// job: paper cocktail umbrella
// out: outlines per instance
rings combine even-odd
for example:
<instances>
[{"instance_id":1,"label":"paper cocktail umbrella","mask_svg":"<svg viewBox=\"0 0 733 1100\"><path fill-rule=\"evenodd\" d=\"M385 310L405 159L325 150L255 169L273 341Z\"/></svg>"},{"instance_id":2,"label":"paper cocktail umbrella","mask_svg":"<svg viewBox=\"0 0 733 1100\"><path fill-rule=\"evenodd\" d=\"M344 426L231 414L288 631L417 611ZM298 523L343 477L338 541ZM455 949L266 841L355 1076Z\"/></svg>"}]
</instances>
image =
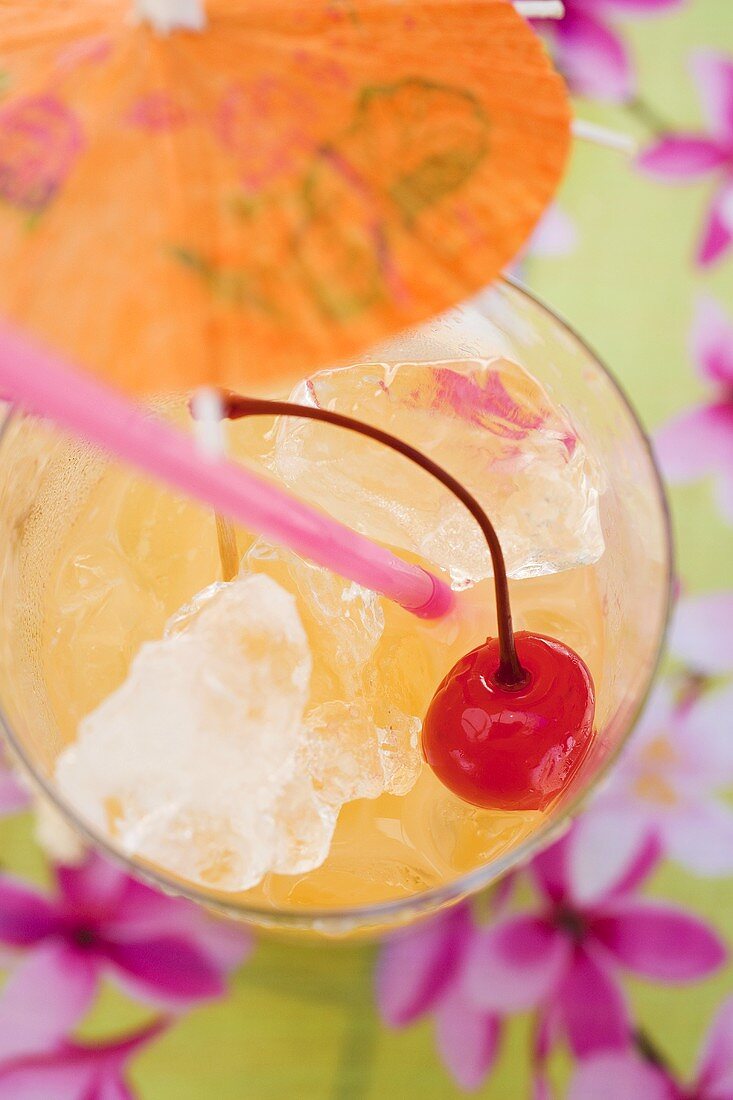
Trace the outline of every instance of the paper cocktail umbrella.
<instances>
[{"instance_id":1,"label":"paper cocktail umbrella","mask_svg":"<svg viewBox=\"0 0 733 1100\"><path fill-rule=\"evenodd\" d=\"M92 372L133 393L185 390L204 383L273 392L316 365L323 365L446 308L492 280L525 241L559 184L570 142L570 111L564 86L549 64L541 43L507 0L212 0L77 0L40 4L7 0L0 6L0 314Z\"/></svg>"}]
</instances>

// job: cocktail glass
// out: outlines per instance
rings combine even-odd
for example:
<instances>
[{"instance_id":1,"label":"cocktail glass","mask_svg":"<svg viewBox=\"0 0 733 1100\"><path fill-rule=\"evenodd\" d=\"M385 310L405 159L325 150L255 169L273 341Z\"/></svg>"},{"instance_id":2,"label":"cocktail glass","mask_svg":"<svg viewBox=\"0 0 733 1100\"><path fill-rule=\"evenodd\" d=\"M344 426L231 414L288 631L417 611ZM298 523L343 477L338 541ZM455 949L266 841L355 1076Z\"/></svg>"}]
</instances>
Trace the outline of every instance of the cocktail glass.
<instances>
[{"instance_id":1,"label":"cocktail glass","mask_svg":"<svg viewBox=\"0 0 733 1100\"><path fill-rule=\"evenodd\" d=\"M517 285L504 280L470 304L395 340L383 354L391 360L426 362L502 356L522 365L541 385L555 407L567 411L578 439L593 457L601 477L600 514L605 550L592 569L596 611L582 625L593 637L597 686L597 736L579 774L549 810L512 830L512 815L501 819L500 839L487 840L485 817L460 817L463 852L453 856L432 879L399 865L399 855L387 862L378 843L371 865L359 848L371 829L386 835L403 827L398 809L395 816L362 799L365 825L355 822L338 872L324 879L322 870L298 877L298 889L227 892L192 881L124 851L107 835L91 827L59 789L54 773L62 742L48 674L48 634L44 630L44 614L57 546L75 520L75 505L100 478L105 467L102 457L64 439L47 425L8 409L0 433L0 721L18 761L42 796L50 800L81 835L127 864L131 872L235 919L270 927L338 935L374 931L406 922L483 888L530 856L568 823L606 772L633 727L655 674L669 611L671 564L670 530L664 494L646 435L623 393L586 344L553 313ZM432 788L409 813L428 829L450 831L457 810ZM553 608L546 609L541 628L552 633ZM573 584L564 589L564 603L575 600ZM565 605L557 617L574 618ZM119 653L118 660L128 664L132 654ZM586 614L581 599L575 619ZM520 613L527 601L519 594ZM369 882L360 895L360 881Z\"/></svg>"}]
</instances>

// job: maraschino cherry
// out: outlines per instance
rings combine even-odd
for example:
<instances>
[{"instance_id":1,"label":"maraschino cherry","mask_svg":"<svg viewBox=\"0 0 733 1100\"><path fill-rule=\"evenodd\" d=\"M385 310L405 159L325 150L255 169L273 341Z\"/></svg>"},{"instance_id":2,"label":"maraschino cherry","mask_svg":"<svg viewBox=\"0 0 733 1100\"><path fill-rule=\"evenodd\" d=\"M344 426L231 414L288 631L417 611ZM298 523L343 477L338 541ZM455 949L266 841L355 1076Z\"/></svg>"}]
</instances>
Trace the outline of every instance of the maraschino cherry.
<instances>
[{"instance_id":1,"label":"maraschino cherry","mask_svg":"<svg viewBox=\"0 0 733 1100\"><path fill-rule=\"evenodd\" d=\"M438 479L464 504L482 529L493 563L499 637L491 638L461 658L441 682L428 708L423 725L422 743L425 759L441 781L460 798L479 807L507 810L543 810L566 788L588 753L594 735L595 690L590 672L578 654L557 639L530 632L513 632L506 568L498 535L477 500L450 474L409 444L361 421L315 407L222 394L223 414L231 419L258 414L294 416L319 420L368 436L401 453Z\"/></svg>"},{"instance_id":2,"label":"maraschino cherry","mask_svg":"<svg viewBox=\"0 0 733 1100\"><path fill-rule=\"evenodd\" d=\"M593 735L594 693L589 671L578 655L558 640L528 632L518 632L514 638L525 675L519 684L504 684L498 676L500 660L498 639L491 638L459 660L443 680L429 706L423 726L423 754L439 779L462 799L480 807L510 810L541 810L547 807L569 782L586 755Z\"/></svg>"}]
</instances>

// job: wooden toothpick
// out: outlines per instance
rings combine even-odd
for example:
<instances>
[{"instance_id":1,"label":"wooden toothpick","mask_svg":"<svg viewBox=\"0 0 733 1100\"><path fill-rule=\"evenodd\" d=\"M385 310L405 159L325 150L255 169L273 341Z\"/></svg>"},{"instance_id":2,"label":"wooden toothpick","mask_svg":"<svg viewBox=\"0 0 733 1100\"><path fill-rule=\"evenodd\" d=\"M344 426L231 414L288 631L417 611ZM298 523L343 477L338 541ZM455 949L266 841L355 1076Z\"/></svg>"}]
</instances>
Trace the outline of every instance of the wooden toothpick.
<instances>
[{"instance_id":1,"label":"wooden toothpick","mask_svg":"<svg viewBox=\"0 0 733 1100\"><path fill-rule=\"evenodd\" d=\"M563 19L565 12L562 0L514 0L513 7L523 17L529 19Z\"/></svg>"}]
</instances>

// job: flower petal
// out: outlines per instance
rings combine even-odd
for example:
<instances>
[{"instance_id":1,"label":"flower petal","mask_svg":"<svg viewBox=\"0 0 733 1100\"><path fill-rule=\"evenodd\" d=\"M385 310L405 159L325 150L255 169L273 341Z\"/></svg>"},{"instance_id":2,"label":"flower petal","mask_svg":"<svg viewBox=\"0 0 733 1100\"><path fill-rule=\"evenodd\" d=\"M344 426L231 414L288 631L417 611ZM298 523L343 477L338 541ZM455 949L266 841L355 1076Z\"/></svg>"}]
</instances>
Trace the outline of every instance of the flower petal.
<instances>
[{"instance_id":1,"label":"flower petal","mask_svg":"<svg viewBox=\"0 0 733 1100\"><path fill-rule=\"evenodd\" d=\"M161 937L138 942L107 942L102 949L104 956L115 966L117 982L134 997L155 1003L179 1007L222 996L226 988L217 965L193 944L183 939Z\"/></svg>"},{"instance_id":2,"label":"flower petal","mask_svg":"<svg viewBox=\"0 0 733 1100\"><path fill-rule=\"evenodd\" d=\"M127 875L115 907L105 923L105 929L110 938L143 940L149 936L156 937L178 929L181 923L187 924L190 912L196 907L185 900L169 896Z\"/></svg>"},{"instance_id":3,"label":"flower petal","mask_svg":"<svg viewBox=\"0 0 733 1100\"><path fill-rule=\"evenodd\" d=\"M673 728L672 743L684 761L693 789L713 790L733 781L733 739L730 734L730 720L733 713L733 684L707 691L686 709L678 715Z\"/></svg>"},{"instance_id":4,"label":"flower petal","mask_svg":"<svg viewBox=\"0 0 733 1100\"><path fill-rule=\"evenodd\" d=\"M554 1001L550 1001L541 1007L537 1014L533 1040L532 1060L535 1068L544 1068L552 1052L562 1037L562 1021Z\"/></svg>"},{"instance_id":5,"label":"flower petal","mask_svg":"<svg viewBox=\"0 0 733 1100\"><path fill-rule=\"evenodd\" d=\"M723 591L685 598L678 603L671 627L668 645L669 651L692 671L708 676L724 675L733 672L733 591Z\"/></svg>"},{"instance_id":6,"label":"flower petal","mask_svg":"<svg viewBox=\"0 0 733 1100\"><path fill-rule=\"evenodd\" d=\"M253 943L251 934L241 926L209 915L196 906L183 899L169 897L133 879L128 877L113 913L105 923L105 937L116 942L142 941L149 938L172 937L189 941L206 955L224 972L229 972L241 964L251 950Z\"/></svg>"},{"instance_id":7,"label":"flower petal","mask_svg":"<svg viewBox=\"0 0 733 1100\"><path fill-rule=\"evenodd\" d=\"M85 955L58 942L46 944L32 951L11 975L0 996L0 1062L23 1055L46 1051L69 1033L86 1012L94 998L97 982L95 968Z\"/></svg>"},{"instance_id":8,"label":"flower petal","mask_svg":"<svg viewBox=\"0 0 733 1100\"><path fill-rule=\"evenodd\" d=\"M571 1048L577 1057L584 1057L597 1050L627 1046L630 1026L627 1008L622 992L607 968L583 948L576 948L572 962L556 994L556 999Z\"/></svg>"},{"instance_id":9,"label":"flower petal","mask_svg":"<svg viewBox=\"0 0 733 1100\"><path fill-rule=\"evenodd\" d=\"M575 92L594 98L615 102L622 102L630 97L633 86L633 75L626 49L620 37L602 22L590 15L573 9L568 11L555 29L553 36L556 43L556 59L559 67Z\"/></svg>"},{"instance_id":10,"label":"flower petal","mask_svg":"<svg viewBox=\"0 0 733 1100\"><path fill-rule=\"evenodd\" d=\"M727 151L712 140L695 134L669 134L657 140L637 157L636 166L646 174L665 182L685 182L702 177L723 167L727 160Z\"/></svg>"},{"instance_id":11,"label":"flower petal","mask_svg":"<svg viewBox=\"0 0 733 1100\"><path fill-rule=\"evenodd\" d=\"M724 469L719 473L715 487L715 498L717 507L720 514L728 523L733 525L733 469Z\"/></svg>"},{"instance_id":12,"label":"flower petal","mask_svg":"<svg viewBox=\"0 0 733 1100\"><path fill-rule=\"evenodd\" d=\"M12 771L5 763L3 755L0 751L0 816L6 816L16 813L26 808L30 802L30 797L28 792L20 783Z\"/></svg>"},{"instance_id":13,"label":"flower petal","mask_svg":"<svg viewBox=\"0 0 733 1100\"><path fill-rule=\"evenodd\" d=\"M733 1093L733 997L728 997L720 1006L710 1027L700 1055L697 1074L697 1090L699 1094L715 1098Z\"/></svg>"},{"instance_id":14,"label":"flower petal","mask_svg":"<svg viewBox=\"0 0 733 1100\"><path fill-rule=\"evenodd\" d=\"M636 900L621 904L613 913L593 919L591 934L624 966L635 973L654 980L673 983L697 980L717 970L726 959L726 950L718 935L699 919L677 909L651 901Z\"/></svg>"},{"instance_id":15,"label":"flower petal","mask_svg":"<svg viewBox=\"0 0 733 1100\"><path fill-rule=\"evenodd\" d=\"M93 1064L80 1064L76 1061L69 1062L59 1057L37 1063L29 1062L12 1063L0 1068L0 1100L67 1100L97 1100L98 1093L91 1091L95 1086L96 1070Z\"/></svg>"},{"instance_id":16,"label":"flower petal","mask_svg":"<svg viewBox=\"0 0 733 1100\"><path fill-rule=\"evenodd\" d=\"M568 897L567 870L569 845L574 826L571 826L555 841L535 856L529 865L529 869L537 885L546 898L556 903L564 900Z\"/></svg>"},{"instance_id":17,"label":"flower petal","mask_svg":"<svg viewBox=\"0 0 733 1100\"><path fill-rule=\"evenodd\" d=\"M669 857L697 875L710 877L733 875L733 808L710 798L685 807L660 822L664 844Z\"/></svg>"},{"instance_id":18,"label":"flower petal","mask_svg":"<svg viewBox=\"0 0 733 1100\"><path fill-rule=\"evenodd\" d=\"M536 1071L533 1076L531 1100L553 1100L551 1088L544 1074Z\"/></svg>"},{"instance_id":19,"label":"flower petal","mask_svg":"<svg viewBox=\"0 0 733 1100\"><path fill-rule=\"evenodd\" d=\"M56 869L56 875L60 890L67 905L77 916L81 914L90 919L102 919L114 913L128 879L124 872L113 863L92 850L80 865L59 865Z\"/></svg>"},{"instance_id":20,"label":"flower petal","mask_svg":"<svg viewBox=\"0 0 733 1100\"><path fill-rule=\"evenodd\" d=\"M703 381L721 384L726 387L733 385L733 321L717 300L709 296L702 296L698 299L690 335L690 353Z\"/></svg>"},{"instance_id":21,"label":"flower petal","mask_svg":"<svg viewBox=\"0 0 733 1100\"><path fill-rule=\"evenodd\" d=\"M415 926L408 931L399 933L388 939L382 949L376 971L376 993L379 1010L384 1020L393 1027L405 1026L431 1009L455 976L472 932L470 914L467 906L461 905Z\"/></svg>"},{"instance_id":22,"label":"flower petal","mask_svg":"<svg viewBox=\"0 0 733 1100\"><path fill-rule=\"evenodd\" d=\"M729 180L713 198L709 208L708 215L698 247L696 257L697 263L702 267L709 266L721 258L728 249L733 239L733 185Z\"/></svg>"},{"instance_id":23,"label":"flower petal","mask_svg":"<svg viewBox=\"0 0 733 1100\"><path fill-rule=\"evenodd\" d=\"M572 899L582 906L591 905L611 894L625 881L630 871L636 869L642 853L647 854L649 849L650 827L645 815L634 812L634 805L623 804L616 806L592 807L580 817L573 832L569 849L568 872Z\"/></svg>"},{"instance_id":24,"label":"flower petal","mask_svg":"<svg viewBox=\"0 0 733 1100\"><path fill-rule=\"evenodd\" d=\"M461 1088L467 1090L474 1090L480 1087L495 1062L500 1034L499 1019L493 1014L481 1012L466 1001L457 985L453 985L441 1000L436 1010L436 1037L438 1050L443 1061Z\"/></svg>"},{"instance_id":25,"label":"flower petal","mask_svg":"<svg viewBox=\"0 0 733 1100\"><path fill-rule=\"evenodd\" d=\"M250 930L239 924L205 913L195 906L191 905L186 915L181 914L177 927L177 934L186 937L191 944L208 957L221 972L227 974L235 970L248 958L254 947L254 939Z\"/></svg>"},{"instance_id":26,"label":"flower petal","mask_svg":"<svg viewBox=\"0 0 733 1100\"><path fill-rule=\"evenodd\" d=\"M576 249L578 241L578 231L575 223L570 217L556 202L548 207L528 243L526 251L533 257L550 258L562 257L570 254Z\"/></svg>"},{"instance_id":27,"label":"flower petal","mask_svg":"<svg viewBox=\"0 0 733 1100\"><path fill-rule=\"evenodd\" d=\"M73 1042L63 1042L54 1049L18 1059L0 1066L0 1100L135 1100L122 1077L126 1062L144 1045L159 1034L167 1025L167 1021L158 1020L121 1039L106 1043L80 1044Z\"/></svg>"},{"instance_id":28,"label":"flower petal","mask_svg":"<svg viewBox=\"0 0 733 1100\"><path fill-rule=\"evenodd\" d=\"M654 835L648 835L644 845L637 852L636 858L629 864L625 873L609 890L605 899L607 903L616 899L623 898L637 890L647 879L657 867L663 857L663 850L656 832Z\"/></svg>"},{"instance_id":29,"label":"flower petal","mask_svg":"<svg viewBox=\"0 0 733 1100\"><path fill-rule=\"evenodd\" d=\"M571 1080L566 1100L654 1100L675 1100L676 1092L669 1080L661 1071L630 1051L609 1051L593 1055L578 1064Z\"/></svg>"},{"instance_id":30,"label":"flower petal","mask_svg":"<svg viewBox=\"0 0 733 1100\"><path fill-rule=\"evenodd\" d=\"M116 1075L106 1075L97 1083L95 1093L89 1095L88 1100L135 1100L135 1096L120 1077Z\"/></svg>"},{"instance_id":31,"label":"flower petal","mask_svg":"<svg viewBox=\"0 0 733 1100\"><path fill-rule=\"evenodd\" d=\"M677 710L676 701L671 684L664 680L659 680L652 691L633 730L632 735L622 754L621 763L628 757L633 757L640 749L656 741L659 736L667 732L674 720ZM615 774L614 770L611 781Z\"/></svg>"},{"instance_id":32,"label":"flower petal","mask_svg":"<svg viewBox=\"0 0 733 1100\"><path fill-rule=\"evenodd\" d=\"M691 67L702 105L705 118L712 132L719 138L733 144L733 59L730 55L713 50L697 50L692 54Z\"/></svg>"},{"instance_id":33,"label":"flower petal","mask_svg":"<svg viewBox=\"0 0 733 1100\"><path fill-rule=\"evenodd\" d=\"M522 1011L534 1007L548 997L560 979L569 961L570 947L566 937L542 919L527 914L508 918L484 929L477 930L467 951L462 983L467 999L481 1009L505 1013Z\"/></svg>"},{"instance_id":34,"label":"flower petal","mask_svg":"<svg viewBox=\"0 0 733 1100\"><path fill-rule=\"evenodd\" d=\"M655 451L665 477L673 483L686 483L711 473L725 472L730 475L733 471L733 404L720 403L715 405L703 406L684 413L666 424L655 436Z\"/></svg>"},{"instance_id":35,"label":"flower petal","mask_svg":"<svg viewBox=\"0 0 733 1100\"><path fill-rule=\"evenodd\" d=\"M34 888L25 883L3 874L0 878L0 942L11 946L20 947L32 945L57 932L61 926L61 917L55 906L42 894Z\"/></svg>"}]
</instances>

